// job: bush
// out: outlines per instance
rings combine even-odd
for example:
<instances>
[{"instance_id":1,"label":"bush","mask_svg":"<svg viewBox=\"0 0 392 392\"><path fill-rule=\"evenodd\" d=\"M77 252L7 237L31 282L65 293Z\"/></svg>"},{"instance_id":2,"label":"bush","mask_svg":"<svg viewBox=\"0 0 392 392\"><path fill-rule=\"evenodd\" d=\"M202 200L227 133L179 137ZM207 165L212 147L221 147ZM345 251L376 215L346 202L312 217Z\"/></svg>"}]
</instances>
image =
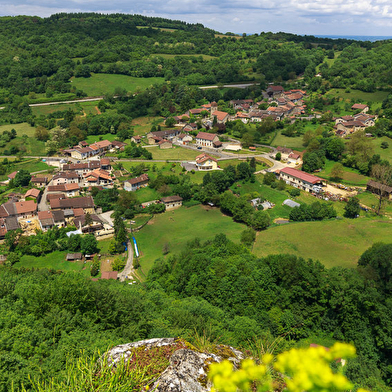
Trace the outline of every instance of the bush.
<instances>
[{"instance_id":1,"label":"bush","mask_svg":"<svg viewBox=\"0 0 392 392\"><path fill-rule=\"evenodd\" d=\"M294 189L290 189L289 192L290 196L295 197L300 196L300 190L296 188L292 188Z\"/></svg>"}]
</instances>

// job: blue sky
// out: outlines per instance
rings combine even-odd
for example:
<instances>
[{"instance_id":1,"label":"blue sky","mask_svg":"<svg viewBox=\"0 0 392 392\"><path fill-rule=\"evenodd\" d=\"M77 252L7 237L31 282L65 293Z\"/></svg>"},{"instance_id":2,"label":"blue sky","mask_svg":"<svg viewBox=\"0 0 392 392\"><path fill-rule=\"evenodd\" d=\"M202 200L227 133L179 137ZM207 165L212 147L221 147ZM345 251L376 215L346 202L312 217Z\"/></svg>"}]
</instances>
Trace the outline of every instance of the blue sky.
<instances>
[{"instance_id":1,"label":"blue sky","mask_svg":"<svg viewBox=\"0 0 392 392\"><path fill-rule=\"evenodd\" d=\"M232 0L171 0L167 1L155 0L57 0L0 0L0 15L36 15L44 17L59 12L83 12L124 13L141 14L149 16L158 16L186 21L192 23L201 23L206 26L222 32L248 33L259 33L263 31L269 31L276 32L281 31L299 34L356 35L373 35L392 36L392 0L250 0L241 2Z\"/></svg>"}]
</instances>

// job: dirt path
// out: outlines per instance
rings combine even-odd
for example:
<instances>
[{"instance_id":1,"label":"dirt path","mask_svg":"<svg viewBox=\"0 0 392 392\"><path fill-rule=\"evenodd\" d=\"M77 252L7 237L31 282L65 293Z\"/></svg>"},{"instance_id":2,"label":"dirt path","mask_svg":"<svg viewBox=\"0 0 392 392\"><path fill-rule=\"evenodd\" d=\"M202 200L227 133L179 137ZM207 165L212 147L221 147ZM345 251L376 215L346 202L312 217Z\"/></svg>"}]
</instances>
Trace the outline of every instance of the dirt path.
<instances>
[{"instance_id":1,"label":"dirt path","mask_svg":"<svg viewBox=\"0 0 392 392\"><path fill-rule=\"evenodd\" d=\"M123 270L123 271L120 272L119 277L119 281L123 281L128 278L129 279L136 276L135 271L133 267L133 253L134 255L133 248L133 243L129 240L127 244L128 255L127 262Z\"/></svg>"}]
</instances>

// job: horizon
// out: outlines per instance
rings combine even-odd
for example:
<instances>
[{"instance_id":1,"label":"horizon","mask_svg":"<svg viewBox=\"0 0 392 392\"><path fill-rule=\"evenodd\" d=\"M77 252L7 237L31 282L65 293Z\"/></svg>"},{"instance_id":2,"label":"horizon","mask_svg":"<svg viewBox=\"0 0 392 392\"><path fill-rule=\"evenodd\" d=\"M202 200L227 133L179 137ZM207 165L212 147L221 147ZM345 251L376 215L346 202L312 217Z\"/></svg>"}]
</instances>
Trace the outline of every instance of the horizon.
<instances>
[{"instance_id":1,"label":"horizon","mask_svg":"<svg viewBox=\"0 0 392 392\"><path fill-rule=\"evenodd\" d=\"M161 3L156 0L145 1L135 0L131 5L123 0L114 0L109 3L99 0L93 3L87 2L68 1L29 0L4 0L0 12L0 16L16 16L20 15L46 17L58 13L64 12L68 13L91 12L110 14L116 13L133 14L179 20L189 23L200 23L207 27L223 33L230 32L238 34L253 34L263 32L284 32L301 35L371 36L376 37L387 37L392 36L392 6L386 5L384 0L364 0L360 2L337 0L325 0L305 1L292 0L288 2L279 1L271 4L265 0L256 0L251 4L243 4L239 7L237 2L232 0L214 1L201 0L196 10L190 7L190 0L172 0L167 3Z\"/></svg>"}]
</instances>

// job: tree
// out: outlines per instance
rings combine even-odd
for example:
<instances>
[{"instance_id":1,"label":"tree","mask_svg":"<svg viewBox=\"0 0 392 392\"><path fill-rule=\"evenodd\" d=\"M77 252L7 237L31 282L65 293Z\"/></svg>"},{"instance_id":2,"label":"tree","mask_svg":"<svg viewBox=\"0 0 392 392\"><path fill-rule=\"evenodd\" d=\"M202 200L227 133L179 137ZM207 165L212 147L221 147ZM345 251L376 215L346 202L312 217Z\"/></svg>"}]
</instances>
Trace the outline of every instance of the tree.
<instances>
[{"instance_id":1,"label":"tree","mask_svg":"<svg viewBox=\"0 0 392 392\"><path fill-rule=\"evenodd\" d=\"M376 164L372 166L372 170L371 175L378 183L377 185L373 187L373 191L378 197L378 205L376 209L376 214L380 215L382 205L384 200L389 197L387 190L392 184L392 167L388 164Z\"/></svg>"},{"instance_id":2,"label":"tree","mask_svg":"<svg viewBox=\"0 0 392 392\"><path fill-rule=\"evenodd\" d=\"M353 219L358 217L360 212L360 206L359 199L356 197L351 197L344 208L344 217Z\"/></svg>"},{"instance_id":3,"label":"tree","mask_svg":"<svg viewBox=\"0 0 392 392\"><path fill-rule=\"evenodd\" d=\"M81 252L85 255L93 254L97 252L98 252L99 248L98 247L98 243L94 235L93 234L89 234L84 236L81 238L81 243L80 248Z\"/></svg>"},{"instance_id":4,"label":"tree","mask_svg":"<svg viewBox=\"0 0 392 392\"><path fill-rule=\"evenodd\" d=\"M31 177L30 173L26 170L24 169L22 169L17 172L13 181L13 184L15 187L26 186L30 183Z\"/></svg>"},{"instance_id":5,"label":"tree","mask_svg":"<svg viewBox=\"0 0 392 392\"><path fill-rule=\"evenodd\" d=\"M282 157L280 152L278 152L275 157L276 160L279 161L280 161Z\"/></svg>"},{"instance_id":6,"label":"tree","mask_svg":"<svg viewBox=\"0 0 392 392\"><path fill-rule=\"evenodd\" d=\"M252 216L250 224L253 229L258 230L258 231L267 229L270 224L270 218L269 214L265 211L256 211Z\"/></svg>"},{"instance_id":7,"label":"tree","mask_svg":"<svg viewBox=\"0 0 392 392\"><path fill-rule=\"evenodd\" d=\"M50 137L48 130L42 126L38 126L35 131L35 138L39 139L38 140L46 142Z\"/></svg>"},{"instance_id":8,"label":"tree","mask_svg":"<svg viewBox=\"0 0 392 392\"><path fill-rule=\"evenodd\" d=\"M100 268L100 263L99 259L97 255L95 255L92 263L90 272L91 276L95 276L98 275Z\"/></svg>"},{"instance_id":9,"label":"tree","mask_svg":"<svg viewBox=\"0 0 392 392\"><path fill-rule=\"evenodd\" d=\"M342 139L334 137L330 138L326 144L326 156L331 159L337 161L345 149L345 145Z\"/></svg>"},{"instance_id":10,"label":"tree","mask_svg":"<svg viewBox=\"0 0 392 392\"><path fill-rule=\"evenodd\" d=\"M251 247L256 238L256 231L251 228L247 228L249 229L245 229L241 234L241 240L240 238L241 243L248 247Z\"/></svg>"},{"instance_id":11,"label":"tree","mask_svg":"<svg viewBox=\"0 0 392 392\"><path fill-rule=\"evenodd\" d=\"M112 271L122 271L124 268L126 264L126 262L125 260L118 257L117 258L113 260L112 265Z\"/></svg>"},{"instance_id":12,"label":"tree","mask_svg":"<svg viewBox=\"0 0 392 392\"><path fill-rule=\"evenodd\" d=\"M176 124L176 120L172 117L168 117L165 122L165 125L168 127L172 127Z\"/></svg>"},{"instance_id":13,"label":"tree","mask_svg":"<svg viewBox=\"0 0 392 392\"><path fill-rule=\"evenodd\" d=\"M387 149L389 146L388 142L384 141L381 143L381 148L383 149Z\"/></svg>"},{"instance_id":14,"label":"tree","mask_svg":"<svg viewBox=\"0 0 392 392\"><path fill-rule=\"evenodd\" d=\"M344 170L343 165L339 162L332 167L331 172L330 174L331 178L336 179L342 179L344 174Z\"/></svg>"},{"instance_id":15,"label":"tree","mask_svg":"<svg viewBox=\"0 0 392 392\"><path fill-rule=\"evenodd\" d=\"M6 265L11 266L20 261L20 257L19 253L14 252L10 252L7 256L7 258Z\"/></svg>"},{"instance_id":16,"label":"tree","mask_svg":"<svg viewBox=\"0 0 392 392\"><path fill-rule=\"evenodd\" d=\"M310 153L308 153L308 152L304 154L303 159L303 163L302 170L306 172L311 173L323 167L324 163L323 162L320 158L319 155L314 152Z\"/></svg>"}]
</instances>

